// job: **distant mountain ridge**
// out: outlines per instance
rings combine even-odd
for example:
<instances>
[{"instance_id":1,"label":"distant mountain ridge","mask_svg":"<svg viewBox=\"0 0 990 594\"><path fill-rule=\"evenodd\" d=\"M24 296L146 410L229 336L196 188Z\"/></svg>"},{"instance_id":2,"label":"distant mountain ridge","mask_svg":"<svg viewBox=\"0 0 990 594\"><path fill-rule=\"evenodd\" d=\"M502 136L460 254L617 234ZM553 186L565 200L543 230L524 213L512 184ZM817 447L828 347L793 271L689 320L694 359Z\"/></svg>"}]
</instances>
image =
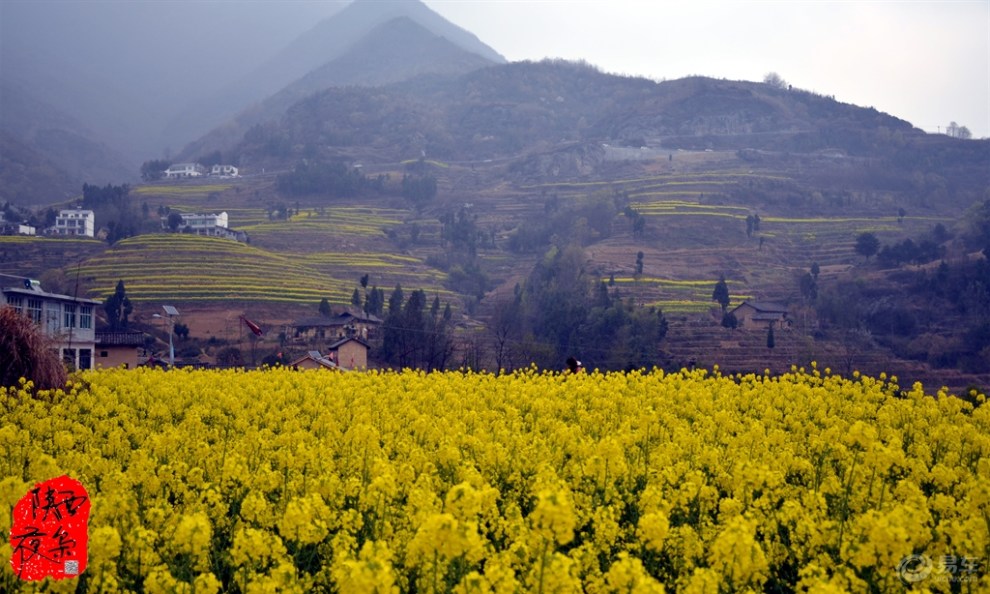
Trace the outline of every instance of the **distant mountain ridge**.
<instances>
[{"instance_id":1,"label":"distant mountain ridge","mask_svg":"<svg viewBox=\"0 0 990 594\"><path fill-rule=\"evenodd\" d=\"M780 89L767 84L696 77L659 83L644 79L607 74L584 64L556 61L513 63L475 70L458 77L419 77L377 89L326 89L286 109L284 120L273 129L292 146L358 146L362 144L404 147L410 134L433 140L433 146L420 147L440 157L487 158L508 156L570 142L604 142L640 147L749 149L779 146L786 150L807 151L834 149L865 156L884 145L888 151L912 138L926 136L907 122L869 108L862 108L804 91ZM395 151L386 158L410 158Z\"/></svg>"},{"instance_id":2,"label":"distant mountain ridge","mask_svg":"<svg viewBox=\"0 0 990 594\"><path fill-rule=\"evenodd\" d=\"M385 45L389 40L373 33L377 27L394 20L404 18L415 23L435 36L444 38L453 45L490 63L505 63L505 58L481 41L473 34L451 23L418 0L389 1L371 0L355 0L345 8L321 22L295 40L270 60L260 65L249 75L230 85L220 93L187 109L184 116L169 125L169 136L194 138L223 123L235 114L277 93L313 72L346 55L357 45L370 36ZM326 80L327 71L323 77L315 75L317 79ZM330 67L330 72L340 67Z\"/></svg>"},{"instance_id":3,"label":"distant mountain ridge","mask_svg":"<svg viewBox=\"0 0 990 594\"><path fill-rule=\"evenodd\" d=\"M184 148L179 158L192 159L215 150L225 150L237 143L251 126L280 119L293 104L312 94L331 87L366 86L380 86L425 74L446 75L458 75L492 65L491 61L475 53L468 52L443 37L436 35L410 18L403 16L379 24L339 57L310 72L261 102L243 111L232 119Z\"/></svg>"}]
</instances>

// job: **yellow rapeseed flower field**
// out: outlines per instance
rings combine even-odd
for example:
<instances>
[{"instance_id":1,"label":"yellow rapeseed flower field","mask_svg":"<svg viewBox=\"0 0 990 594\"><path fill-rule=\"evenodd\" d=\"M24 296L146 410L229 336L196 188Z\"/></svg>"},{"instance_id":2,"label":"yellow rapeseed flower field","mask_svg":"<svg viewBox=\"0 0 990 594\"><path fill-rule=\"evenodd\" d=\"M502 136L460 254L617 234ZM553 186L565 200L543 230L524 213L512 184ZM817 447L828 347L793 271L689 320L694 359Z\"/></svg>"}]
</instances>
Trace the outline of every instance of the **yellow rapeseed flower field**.
<instances>
[{"instance_id":1,"label":"yellow rapeseed flower field","mask_svg":"<svg viewBox=\"0 0 990 594\"><path fill-rule=\"evenodd\" d=\"M21 583L5 561L1 591L288 592L699 592L835 592L990 591L990 408L897 386L895 378L839 377L813 367L782 375L722 376L717 370L567 375L532 370L502 375L473 372L369 372L104 370L82 373L63 391L36 392L29 383L0 391L0 550L9 561L12 507L34 484L65 473L83 483L91 496L89 563L83 576L57 582Z\"/></svg>"}]
</instances>

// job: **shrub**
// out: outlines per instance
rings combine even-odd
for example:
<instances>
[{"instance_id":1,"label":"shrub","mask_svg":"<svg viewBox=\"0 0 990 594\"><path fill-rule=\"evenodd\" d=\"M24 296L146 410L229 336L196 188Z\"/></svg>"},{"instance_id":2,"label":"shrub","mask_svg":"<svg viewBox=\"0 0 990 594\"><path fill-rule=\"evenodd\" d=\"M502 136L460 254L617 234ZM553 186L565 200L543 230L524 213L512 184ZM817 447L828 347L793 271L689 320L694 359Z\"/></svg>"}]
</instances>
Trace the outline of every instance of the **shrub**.
<instances>
[{"instance_id":1,"label":"shrub","mask_svg":"<svg viewBox=\"0 0 990 594\"><path fill-rule=\"evenodd\" d=\"M31 381L36 388L43 389L61 388L66 384L67 372L56 351L52 349L51 342L31 320L10 307L1 307L0 312L0 352L5 354L0 360L0 386L16 386L21 378Z\"/></svg>"}]
</instances>

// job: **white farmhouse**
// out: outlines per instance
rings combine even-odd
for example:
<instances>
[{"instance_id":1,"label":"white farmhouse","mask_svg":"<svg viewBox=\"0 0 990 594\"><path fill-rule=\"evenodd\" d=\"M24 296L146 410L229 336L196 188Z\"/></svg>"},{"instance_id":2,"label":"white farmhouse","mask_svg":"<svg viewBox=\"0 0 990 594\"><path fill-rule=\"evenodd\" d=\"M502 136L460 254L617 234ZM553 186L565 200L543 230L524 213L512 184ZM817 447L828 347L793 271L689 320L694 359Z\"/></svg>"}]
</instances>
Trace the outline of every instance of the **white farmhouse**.
<instances>
[{"instance_id":1,"label":"white farmhouse","mask_svg":"<svg viewBox=\"0 0 990 594\"><path fill-rule=\"evenodd\" d=\"M62 209L59 213L56 219L55 225L51 230L52 233L58 235L94 237L95 231L95 216L93 210L73 209Z\"/></svg>"},{"instance_id":2,"label":"white farmhouse","mask_svg":"<svg viewBox=\"0 0 990 594\"><path fill-rule=\"evenodd\" d=\"M238 177L239 173L238 168L232 165L228 165L214 164L211 169L210 176L227 177Z\"/></svg>"},{"instance_id":3,"label":"white farmhouse","mask_svg":"<svg viewBox=\"0 0 990 594\"><path fill-rule=\"evenodd\" d=\"M201 165L197 163L179 163L177 164L173 164L164 172L166 178L171 179L198 177L204 176L205 168Z\"/></svg>"},{"instance_id":4,"label":"white farmhouse","mask_svg":"<svg viewBox=\"0 0 990 594\"><path fill-rule=\"evenodd\" d=\"M52 347L56 349L66 364L76 369L93 369L95 343L95 309L102 303L99 301L46 292L42 290L39 281L24 278L19 285L9 286L5 283L0 290L0 307L9 306L19 313L28 317L42 329L43 333L53 341Z\"/></svg>"},{"instance_id":5,"label":"white farmhouse","mask_svg":"<svg viewBox=\"0 0 990 594\"><path fill-rule=\"evenodd\" d=\"M178 231L205 236L231 238L231 233L228 227L228 212L222 212L217 214L178 213L181 217L181 222L178 226ZM168 221L169 217L162 217L161 222L163 229L169 229Z\"/></svg>"}]
</instances>

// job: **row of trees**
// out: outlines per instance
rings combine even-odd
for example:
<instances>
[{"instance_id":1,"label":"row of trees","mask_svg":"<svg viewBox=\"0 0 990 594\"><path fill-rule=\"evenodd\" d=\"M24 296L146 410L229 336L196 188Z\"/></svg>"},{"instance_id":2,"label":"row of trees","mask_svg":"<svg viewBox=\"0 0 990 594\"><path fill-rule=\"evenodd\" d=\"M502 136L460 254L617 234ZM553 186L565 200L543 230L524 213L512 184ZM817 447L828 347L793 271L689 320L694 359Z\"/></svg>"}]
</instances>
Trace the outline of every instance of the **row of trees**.
<instances>
[{"instance_id":1,"label":"row of trees","mask_svg":"<svg viewBox=\"0 0 990 594\"><path fill-rule=\"evenodd\" d=\"M369 192L382 192L388 177L383 175L372 178L364 175L360 169L352 167L341 161L325 162L303 160L290 172L278 175L276 179L276 187L280 193L295 196L321 195L334 198L359 196Z\"/></svg>"},{"instance_id":2,"label":"row of trees","mask_svg":"<svg viewBox=\"0 0 990 594\"><path fill-rule=\"evenodd\" d=\"M147 215L146 207L139 211L135 206L130 195L130 188L127 184L102 186L83 184L82 208L93 210L96 219L100 226L105 227L107 231L107 241L112 244L122 239L137 235L144 231L144 226Z\"/></svg>"},{"instance_id":3,"label":"row of trees","mask_svg":"<svg viewBox=\"0 0 990 594\"><path fill-rule=\"evenodd\" d=\"M668 325L662 311L657 308L637 306L632 300L624 299L604 282L599 282L585 269L586 257L581 246L570 244L563 247L552 246L533 270L523 285L517 285L512 296L498 301L489 327L493 340L493 354L497 368L510 369L533 362L542 367L559 367L567 357L574 356L582 360L586 367L615 370L650 367L663 363L660 344L667 332Z\"/></svg>"},{"instance_id":4,"label":"row of trees","mask_svg":"<svg viewBox=\"0 0 990 594\"><path fill-rule=\"evenodd\" d=\"M388 299L388 311L383 323L381 344L378 354L382 361L400 367L422 368L429 371L446 369L454 352L452 314L449 303L441 307L439 296L435 296L431 304L427 309L427 297L422 289L412 291L406 299L401 286L397 285Z\"/></svg>"}]
</instances>

